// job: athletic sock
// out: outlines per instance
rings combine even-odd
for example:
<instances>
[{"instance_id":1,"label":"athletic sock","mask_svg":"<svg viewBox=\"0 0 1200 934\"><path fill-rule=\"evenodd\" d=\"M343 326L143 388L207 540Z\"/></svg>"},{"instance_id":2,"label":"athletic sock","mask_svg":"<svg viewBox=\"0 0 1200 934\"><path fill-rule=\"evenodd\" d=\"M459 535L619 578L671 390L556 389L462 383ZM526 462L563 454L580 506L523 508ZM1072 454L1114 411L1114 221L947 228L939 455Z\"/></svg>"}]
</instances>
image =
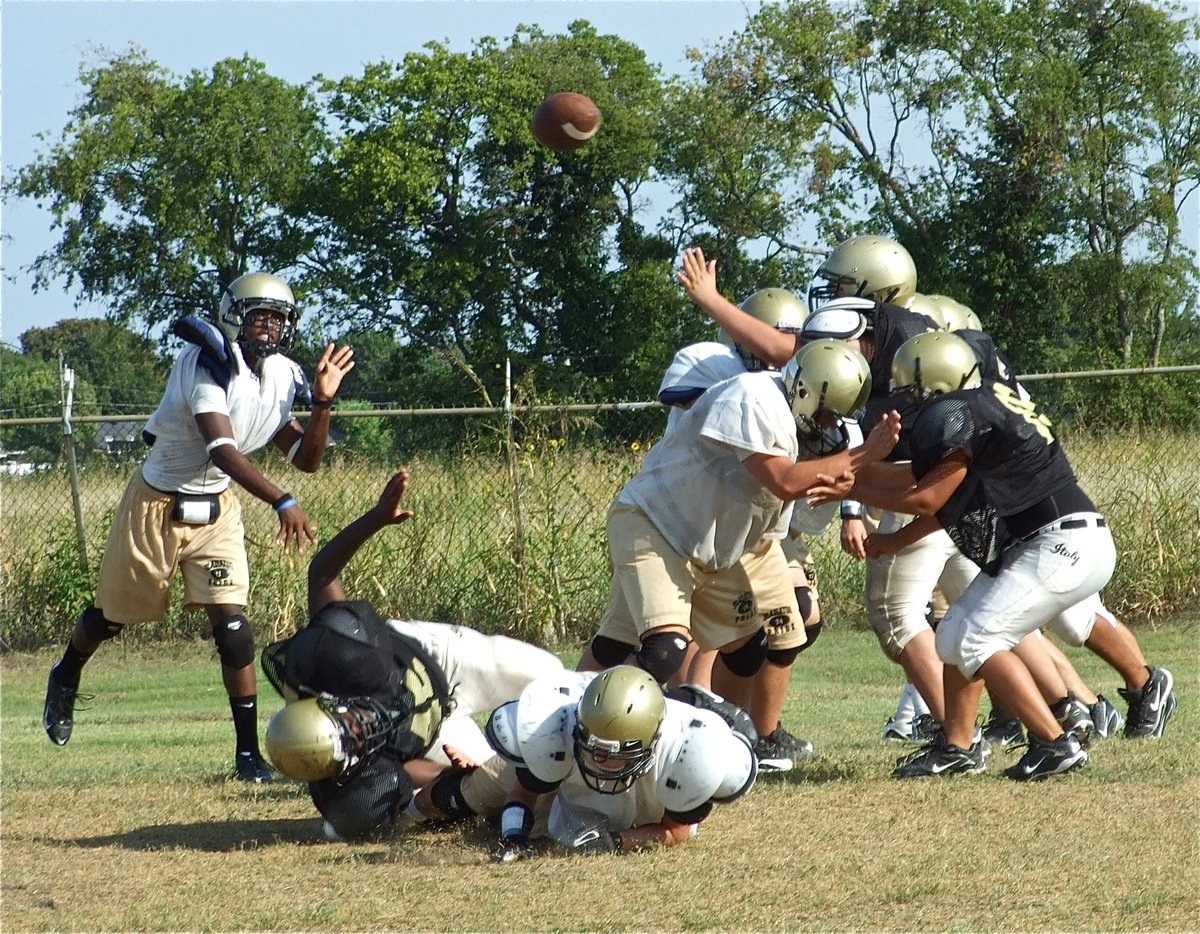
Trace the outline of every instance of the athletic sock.
<instances>
[{"instance_id":1,"label":"athletic sock","mask_svg":"<svg viewBox=\"0 0 1200 934\"><path fill-rule=\"evenodd\" d=\"M253 694L242 697L230 697L230 704L236 737L236 752L241 753L250 752L259 754L259 748L257 716L257 695Z\"/></svg>"}]
</instances>

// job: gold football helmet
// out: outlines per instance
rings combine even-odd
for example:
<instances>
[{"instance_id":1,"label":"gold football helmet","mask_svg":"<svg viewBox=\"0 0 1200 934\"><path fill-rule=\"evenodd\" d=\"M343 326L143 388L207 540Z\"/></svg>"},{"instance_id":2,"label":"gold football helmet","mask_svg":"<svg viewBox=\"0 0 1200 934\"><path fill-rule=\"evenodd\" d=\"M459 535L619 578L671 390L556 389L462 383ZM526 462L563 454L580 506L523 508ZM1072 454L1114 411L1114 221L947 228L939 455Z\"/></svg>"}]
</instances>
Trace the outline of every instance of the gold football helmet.
<instances>
[{"instance_id":1,"label":"gold football helmet","mask_svg":"<svg viewBox=\"0 0 1200 934\"><path fill-rule=\"evenodd\" d=\"M586 785L597 791L613 795L626 790L653 766L655 749L666 708L663 692L652 676L640 667L620 665L601 672L588 685L576 708L576 724L574 730L574 756Z\"/></svg>"},{"instance_id":2,"label":"gold football helmet","mask_svg":"<svg viewBox=\"0 0 1200 934\"><path fill-rule=\"evenodd\" d=\"M919 314L923 314L933 320L939 329L948 330L946 318L943 312L943 306L936 296L931 296L920 293L915 293L900 304L908 310Z\"/></svg>"},{"instance_id":3,"label":"gold football helmet","mask_svg":"<svg viewBox=\"0 0 1200 934\"><path fill-rule=\"evenodd\" d=\"M245 273L232 281L222 294L218 310L216 323L231 342L241 342L242 346L260 359L277 352L286 352L294 343L300 315L290 286L275 276L260 272ZM278 338L249 340L244 333L248 316L260 309L283 314L284 318Z\"/></svg>"},{"instance_id":4,"label":"gold football helmet","mask_svg":"<svg viewBox=\"0 0 1200 934\"><path fill-rule=\"evenodd\" d=\"M893 358L891 388L893 392L906 393L919 402L926 402L940 395L962 389L976 388L981 384L980 363L973 350L962 338L946 331L931 331L910 338L898 348Z\"/></svg>"},{"instance_id":5,"label":"gold football helmet","mask_svg":"<svg viewBox=\"0 0 1200 934\"><path fill-rule=\"evenodd\" d=\"M883 302L901 304L916 291L917 275L914 261L908 251L897 241L881 236L859 236L844 241L831 251L817 270L808 294L808 305L811 310L834 298L842 296L860 296ZM824 280L825 285L817 284L818 280Z\"/></svg>"},{"instance_id":6,"label":"gold football helmet","mask_svg":"<svg viewBox=\"0 0 1200 934\"><path fill-rule=\"evenodd\" d=\"M817 420L818 413L825 411L841 416L849 416L864 405L870 393L872 382L869 366L862 354L841 340L829 338L810 341L803 346L784 369L785 386L798 429L805 438L816 438L822 429Z\"/></svg>"},{"instance_id":7,"label":"gold football helmet","mask_svg":"<svg viewBox=\"0 0 1200 934\"><path fill-rule=\"evenodd\" d=\"M307 698L290 703L272 717L266 732L265 745L268 755L280 772L294 779L311 782L326 779L347 780L385 746L395 725L395 718L381 704L368 698L337 699L323 695L317 698Z\"/></svg>"},{"instance_id":8,"label":"gold football helmet","mask_svg":"<svg viewBox=\"0 0 1200 934\"><path fill-rule=\"evenodd\" d=\"M982 330L982 323L978 316L967 306L948 296L937 294L928 296L941 308L944 329L950 331L966 329Z\"/></svg>"},{"instance_id":9,"label":"gold football helmet","mask_svg":"<svg viewBox=\"0 0 1200 934\"><path fill-rule=\"evenodd\" d=\"M790 333L797 333L801 330L808 311L804 303L794 294L781 288L766 288L757 291L746 297L738 306L745 312L776 329ZM765 362L735 342L724 329L719 329L717 338L719 342L735 351L747 369L752 372L770 368Z\"/></svg>"}]
</instances>

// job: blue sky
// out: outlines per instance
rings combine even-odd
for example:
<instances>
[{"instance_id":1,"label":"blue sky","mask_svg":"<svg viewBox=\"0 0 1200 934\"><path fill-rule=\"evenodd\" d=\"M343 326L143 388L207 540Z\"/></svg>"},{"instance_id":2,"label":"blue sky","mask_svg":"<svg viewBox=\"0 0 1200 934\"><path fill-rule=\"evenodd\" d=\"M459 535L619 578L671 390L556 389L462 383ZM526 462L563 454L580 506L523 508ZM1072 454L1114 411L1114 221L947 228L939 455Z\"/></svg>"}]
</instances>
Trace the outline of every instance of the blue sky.
<instances>
[{"instance_id":1,"label":"blue sky","mask_svg":"<svg viewBox=\"0 0 1200 934\"><path fill-rule=\"evenodd\" d=\"M175 74L208 68L218 60L250 53L278 77L298 84L319 73L335 78L359 72L366 63L398 58L432 40L464 51L483 36L508 37L518 24L535 24L550 32L561 32L574 19L588 19L599 29L633 41L667 72L683 72L687 47L705 47L738 30L759 3L730 0L669 0L665 2L590 0L338 0L89 0L2 0L0 14L0 158L5 171L28 163L46 146L37 142L38 133L55 140L81 95L78 79L80 64L98 47L120 52L133 43L145 49L151 58ZM75 310L72 296L60 288L33 294L31 277L19 271L56 242L48 214L24 200L4 206L0 224L4 278L0 300L0 340L12 344L27 328L48 326L63 318L99 313L98 309Z\"/></svg>"}]
</instances>

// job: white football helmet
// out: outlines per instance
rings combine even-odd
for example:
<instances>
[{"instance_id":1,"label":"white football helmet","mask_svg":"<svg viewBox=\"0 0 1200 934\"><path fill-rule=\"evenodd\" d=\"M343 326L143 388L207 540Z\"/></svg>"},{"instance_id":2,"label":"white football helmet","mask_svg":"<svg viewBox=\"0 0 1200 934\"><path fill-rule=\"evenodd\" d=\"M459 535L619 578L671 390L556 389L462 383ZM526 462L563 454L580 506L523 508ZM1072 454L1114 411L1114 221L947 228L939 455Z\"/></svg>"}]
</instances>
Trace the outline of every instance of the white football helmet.
<instances>
[{"instance_id":1,"label":"white football helmet","mask_svg":"<svg viewBox=\"0 0 1200 934\"><path fill-rule=\"evenodd\" d=\"M822 434L817 415L822 412L830 412L839 417L847 417L864 405L870 393L872 382L869 365L863 355L842 340L827 338L806 342L784 369L785 388L799 432L804 438L813 439Z\"/></svg>"},{"instance_id":2,"label":"white football helmet","mask_svg":"<svg viewBox=\"0 0 1200 934\"><path fill-rule=\"evenodd\" d=\"M898 348L893 358L891 386L892 393L906 393L918 402L926 402L938 396L961 389L972 389L981 385L980 363L971 347L961 337L945 331L930 331L910 338Z\"/></svg>"},{"instance_id":3,"label":"white football helmet","mask_svg":"<svg viewBox=\"0 0 1200 934\"><path fill-rule=\"evenodd\" d=\"M240 342L243 348L260 359L274 353L288 351L294 343L300 315L291 288L278 277L260 272L252 272L240 276L231 282L222 294L218 310L216 323L231 342ZM249 340L245 334L246 319L259 309L282 313L284 317L277 340Z\"/></svg>"},{"instance_id":4,"label":"white football helmet","mask_svg":"<svg viewBox=\"0 0 1200 934\"><path fill-rule=\"evenodd\" d=\"M789 333L799 333L808 313L805 304L791 292L778 288L766 288L754 292L740 303L739 307L748 314L781 331ZM723 329L719 329L717 339L720 343L734 350L741 359L747 370L754 372L765 369L772 369L766 363L734 341Z\"/></svg>"},{"instance_id":5,"label":"white football helmet","mask_svg":"<svg viewBox=\"0 0 1200 934\"><path fill-rule=\"evenodd\" d=\"M574 757L585 782L591 789L607 794L616 794L626 790L653 766L655 750L666 708L663 692L653 677L643 669L628 665L619 665L601 672L589 683L577 705L574 733Z\"/></svg>"},{"instance_id":6,"label":"white football helmet","mask_svg":"<svg viewBox=\"0 0 1200 934\"><path fill-rule=\"evenodd\" d=\"M900 304L916 291L917 275L914 261L908 251L896 241L883 236L859 236L844 241L831 251L816 271L808 296L809 307L814 310L828 300L842 296L857 296L870 298L876 301Z\"/></svg>"}]
</instances>

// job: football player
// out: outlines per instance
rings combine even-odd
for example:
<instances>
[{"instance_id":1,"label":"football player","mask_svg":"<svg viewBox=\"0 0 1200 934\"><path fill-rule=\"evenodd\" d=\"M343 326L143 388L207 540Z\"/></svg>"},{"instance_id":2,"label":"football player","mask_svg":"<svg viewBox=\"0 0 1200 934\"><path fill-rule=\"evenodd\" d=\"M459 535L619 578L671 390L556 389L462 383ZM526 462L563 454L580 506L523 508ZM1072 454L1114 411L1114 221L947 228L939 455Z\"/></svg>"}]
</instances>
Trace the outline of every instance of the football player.
<instances>
[{"instance_id":1,"label":"football player","mask_svg":"<svg viewBox=\"0 0 1200 934\"><path fill-rule=\"evenodd\" d=\"M408 470L399 470L388 480L376 504L340 531L311 559L308 574L309 625L291 637L269 646L262 653L262 667L288 704L272 718L266 737L267 752L283 774L306 782L330 838L352 838L387 830L411 801L414 788L427 785L444 772L469 768L493 753L472 718L516 697L532 681L563 671L559 658L537 647L502 635L487 636L464 626L413 620L383 620L368 602L347 600L339 575L359 548L381 529L406 522L413 514L401 506L409 481Z\"/></svg>"},{"instance_id":2,"label":"football player","mask_svg":"<svg viewBox=\"0 0 1200 934\"><path fill-rule=\"evenodd\" d=\"M701 649L720 649L719 661L733 678L750 679L758 672L766 653L765 622L782 606L793 621L799 619L790 574L777 540L786 534L791 504L822 476L839 477L845 485L856 465L884 456L896 440L898 416L889 415L861 448L797 464L796 416L788 402L797 400L797 382L786 383L775 371L741 373L705 391L651 450L640 471L620 492L608 514L608 540L614 570L612 591L598 633L591 643L589 661L604 668L632 659L664 685L678 672L693 638ZM700 304L709 293L717 294L714 268L688 250L678 277L688 295ZM777 582L768 602L764 586L768 579ZM738 617L730 621L727 607L737 605Z\"/></svg>"},{"instance_id":3,"label":"football player","mask_svg":"<svg viewBox=\"0 0 1200 934\"><path fill-rule=\"evenodd\" d=\"M419 818L460 819L479 814L500 816L500 860L509 861L528 854L531 840L545 836L578 853L626 853L656 845L673 846L692 838L716 804L729 804L749 792L758 768L749 738L730 725L739 722L725 713L735 708L693 692L684 699L666 697L653 677L637 666L619 665L600 672L569 672L530 684L518 699L495 709L487 725L488 739L500 755L458 778L449 777L420 793L416 801Z\"/></svg>"},{"instance_id":4,"label":"football player","mask_svg":"<svg viewBox=\"0 0 1200 934\"><path fill-rule=\"evenodd\" d=\"M186 605L203 607L210 622L235 730L234 779L254 783L269 783L272 773L259 752L254 636L244 608L249 594L249 573L240 503L231 485L235 483L276 511L284 550L315 540L314 528L296 498L266 478L246 455L271 443L300 471L316 472L326 448L331 407L345 375L355 366L351 348L328 345L317 365L309 420L303 429L291 413L294 402L308 392L302 369L285 355L294 341L299 315L290 286L273 275L254 271L234 279L222 293L214 323L190 316L177 323L174 332L188 343L173 365L162 400L142 433L152 448L143 466L132 476L118 505L104 551L94 603L81 613L61 660L50 670L42 723L52 743L63 746L71 738L82 668L103 643L120 635L125 625L160 620L166 614L171 580L182 572Z\"/></svg>"},{"instance_id":5,"label":"football player","mask_svg":"<svg viewBox=\"0 0 1200 934\"><path fill-rule=\"evenodd\" d=\"M1004 774L1019 781L1036 780L1082 767L1088 757L1074 731L1064 729L1044 699L1026 665L1012 651L1021 639L1061 616L1066 627L1091 628L1086 643L1125 677L1126 736L1160 737L1175 708L1171 672L1148 666L1117 625L1096 625L1099 591L1111 577L1116 552L1106 521L1080 487L1044 413L1003 382L982 380L978 359L968 343L954 333L936 332L912 338L895 353L892 388L908 395L920 410L910 433L912 464L875 464L857 475L853 494L863 502L939 519L948 527L960 521L963 504L982 499L1002 523L996 535L977 537L982 546L976 557L983 570L951 606L936 635L936 649L945 666L946 719L941 734L919 755L929 774L979 771L981 754L973 749L975 710L985 681L994 699L1021 719L1029 735L1029 750ZM816 498L822 500L839 498L833 488Z\"/></svg>"}]
</instances>

